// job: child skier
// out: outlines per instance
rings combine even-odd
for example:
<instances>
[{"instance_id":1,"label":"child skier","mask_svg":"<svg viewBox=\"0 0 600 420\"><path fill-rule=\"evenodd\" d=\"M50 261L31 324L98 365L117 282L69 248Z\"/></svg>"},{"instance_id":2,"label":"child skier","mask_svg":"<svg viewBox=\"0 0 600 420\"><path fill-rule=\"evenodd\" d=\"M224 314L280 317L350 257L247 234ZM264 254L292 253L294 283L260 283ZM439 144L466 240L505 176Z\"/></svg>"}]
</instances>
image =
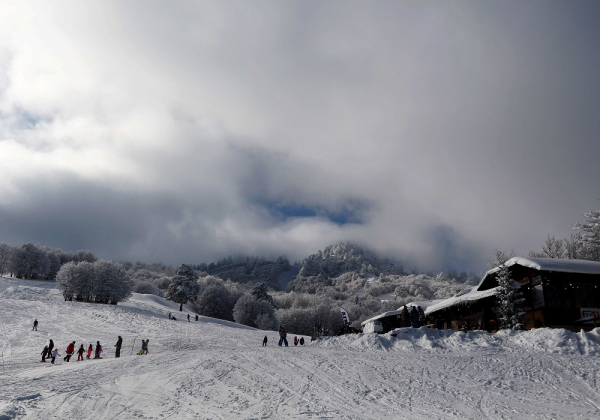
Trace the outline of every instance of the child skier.
<instances>
[{"instance_id":1,"label":"child skier","mask_svg":"<svg viewBox=\"0 0 600 420\"><path fill-rule=\"evenodd\" d=\"M87 350L87 359L90 359L92 351L93 351L93 346L90 342L88 349Z\"/></svg>"},{"instance_id":2,"label":"child skier","mask_svg":"<svg viewBox=\"0 0 600 420\"><path fill-rule=\"evenodd\" d=\"M94 360L95 359L100 359L101 357L102 347L99 342L98 340L97 342L95 352Z\"/></svg>"},{"instance_id":3,"label":"child skier","mask_svg":"<svg viewBox=\"0 0 600 420\"><path fill-rule=\"evenodd\" d=\"M78 357L77 361L83 361L83 355L85 351L83 344L81 344L80 347L77 352L78 353Z\"/></svg>"},{"instance_id":4,"label":"child skier","mask_svg":"<svg viewBox=\"0 0 600 420\"><path fill-rule=\"evenodd\" d=\"M52 355L51 362L53 365L55 362L55 358L57 357L61 357L61 355L59 354L57 349L56 348L52 351Z\"/></svg>"},{"instance_id":5,"label":"child skier","mask_svg":"<svg viewBox=\"0 0 600 420\"><path fill-rule=\"evenodd\" d=\"M41 354L42 358L41 362L45 362L46 357L49 357L50 355L50 353L48 349L48 345L46 345Z\"/></svg>"}]
</instances>

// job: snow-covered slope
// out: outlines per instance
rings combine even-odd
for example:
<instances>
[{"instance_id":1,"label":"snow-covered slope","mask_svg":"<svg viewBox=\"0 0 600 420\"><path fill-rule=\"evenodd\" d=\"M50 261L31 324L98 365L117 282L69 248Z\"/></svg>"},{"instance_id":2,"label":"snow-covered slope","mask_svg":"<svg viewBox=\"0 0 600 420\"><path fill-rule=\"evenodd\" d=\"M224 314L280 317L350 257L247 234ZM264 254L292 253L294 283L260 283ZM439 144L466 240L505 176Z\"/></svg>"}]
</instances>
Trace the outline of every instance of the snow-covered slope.
<instances>
[{"instance_id":1,"label":"snow-covered slope","mask_svg":"<svg viewBox=\"0 0 600 420\"><path fill-rule=\"evenodd\" d=\"M152 295L135 295L131 301L115 306L63 301L50 282L20 281L2 278L0 282L0 350L3 354L3 370L0 375L0 419L40 418L115 419L149 418L194 419L306 418L383 419L479 419L600 418L599 377L600 331L576 334L563 330L542 329L530 332L489 334L403 329L381 336L370 334L329 338L301 347L294 347L290 333L290 348L276 346L277 333L268 331L269 344L265 349L261 345L265 332L206 317L190 322L177 311L178 306ZM39 353L51 337L63 354L69 341L77 340L77 345L100 341L106 350L104 359L40 364ZM125 339L121 359L113 358L113 347L119 334ZM135 356L142 337L150 340L149 355ZM38 331L30 331L34 318L40 321ZM179 317L176 322L166 318L169 311Z\"/></svg>"}]
</instances>

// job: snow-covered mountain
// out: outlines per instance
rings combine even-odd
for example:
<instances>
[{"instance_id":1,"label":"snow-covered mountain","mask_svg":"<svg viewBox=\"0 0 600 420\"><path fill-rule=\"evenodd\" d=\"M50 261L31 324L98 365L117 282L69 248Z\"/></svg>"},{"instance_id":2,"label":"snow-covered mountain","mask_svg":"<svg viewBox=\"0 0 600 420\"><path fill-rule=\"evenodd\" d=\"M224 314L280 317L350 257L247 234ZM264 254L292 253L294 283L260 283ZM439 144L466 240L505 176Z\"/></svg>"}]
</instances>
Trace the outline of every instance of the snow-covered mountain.
<instances>
[{"instance_id":1,"label":"snow-covered mountain","mask_svg":"<svg viewBox=\"0 0 600 420\"><path fill-rule=\"evenodd\" d=\"M361 334L324 338L300 347L292 344L294 331L289 331L290 348L276 346L277 333L257 330L229 322L203 317L187 322L188 307L180 314L178 305L153 295L135 294L129 301L113 305L64 301L52 282L0 278L0 419L193 419L304 419L309 418L378 419L600 419L600 380L600 328L589 333L542 329L526 332L459 332L422 329L398 329L387 335ZM40 362L40 353L51 338L62 355L68 343L76 340L76 345L101 342L105 350L103 359L65 362L60 358L53 364ZM149 355L136 356L142 339L149 339ZM114 358L114 345L119 335L124 339L120 358ZM32 331L32 321L38 318L38 331ZM172 311L178 319L169 321L167 313ZM268 338L267 348L260 345L265 334Z\"/></svg>"}]
</instances>

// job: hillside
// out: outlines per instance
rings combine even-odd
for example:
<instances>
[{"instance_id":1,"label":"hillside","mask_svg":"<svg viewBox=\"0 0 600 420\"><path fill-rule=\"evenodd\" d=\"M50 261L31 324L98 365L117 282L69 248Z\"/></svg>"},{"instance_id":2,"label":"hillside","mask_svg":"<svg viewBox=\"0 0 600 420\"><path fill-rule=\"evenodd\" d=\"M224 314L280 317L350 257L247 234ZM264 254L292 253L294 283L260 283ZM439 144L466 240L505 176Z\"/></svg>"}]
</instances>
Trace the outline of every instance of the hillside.
<instances>
[{"instance_id":1,"label":"hillside","mask_svg":"<svg viewBox=\"0 0 600 420\"><path fill-rule=\"evenodd\" d=\"M327 338L302 347L279 347L275 345L276 333L256 330L224 321L203 317L197 322L187 322L182 315L176 322L167 319L167 312L176 312L176 305L156 296L135 294L130 301L117 305L105 305L63 301L53 283L0 278L0 348L4 363L0 383L0 419L76 418L95 419L170 418L174 419L327 418L366 419L398 418L421 419L471 419L490 418L549 419L554 418L587 419L600 417L599 386L596 373L600 365L600 330L577 334L562 330L542 329L530 332L487 334L408 329L395 330L397 336L361 334ZM100 341L106 350L104 359L40 364L39 352L52 337L62 354L69 341L76 340L77 344ZM113 346L119 334L125 339L121 358L113 359ZM142 338L150 339L149 355L134 355ZM35 317L40 321L38 331L30 331ZM266 333L270 343L263 349L261 342Z\"/></svg>"}]
</instances>

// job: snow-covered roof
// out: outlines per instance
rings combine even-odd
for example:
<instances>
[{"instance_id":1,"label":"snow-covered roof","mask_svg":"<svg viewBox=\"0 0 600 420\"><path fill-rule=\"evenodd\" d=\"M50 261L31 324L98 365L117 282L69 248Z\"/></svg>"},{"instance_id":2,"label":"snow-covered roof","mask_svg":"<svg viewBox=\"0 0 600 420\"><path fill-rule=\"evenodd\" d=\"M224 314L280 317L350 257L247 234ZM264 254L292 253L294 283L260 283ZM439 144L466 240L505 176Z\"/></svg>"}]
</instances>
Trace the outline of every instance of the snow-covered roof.
<instances>
[{"instance_id":1,"label":"snow-covered roof","mask_svg":"<svg viewBox=\"0 0 600 420\"><path fill-rule=\"evenodd\" d=\"M541 271L549 271L575 273L588 274L600 274L600 262L590 261L585 260L567 259L537 258L513 257L504 264L509 267L515 265L519 265L535 269ZM498 272L498 267L488 271L484 277L484 278L490 273Z\"/></svg>"},{"instance_id":2,"label":"snow-covered roof","mask_svg":"<svg viewBox=\"0 0 600 420\"><path fill-rule=\"evenodd\" d=\"M427 314L449 307L454 306L463 302L479 300L496 294L497 287L488 290L482 291L478 291L476 287L472 287L468 292L462 291L458 293L454 296L450 298L442 300L435 304L428 307L424 312Z\"/></svg>"}]
</instances>

